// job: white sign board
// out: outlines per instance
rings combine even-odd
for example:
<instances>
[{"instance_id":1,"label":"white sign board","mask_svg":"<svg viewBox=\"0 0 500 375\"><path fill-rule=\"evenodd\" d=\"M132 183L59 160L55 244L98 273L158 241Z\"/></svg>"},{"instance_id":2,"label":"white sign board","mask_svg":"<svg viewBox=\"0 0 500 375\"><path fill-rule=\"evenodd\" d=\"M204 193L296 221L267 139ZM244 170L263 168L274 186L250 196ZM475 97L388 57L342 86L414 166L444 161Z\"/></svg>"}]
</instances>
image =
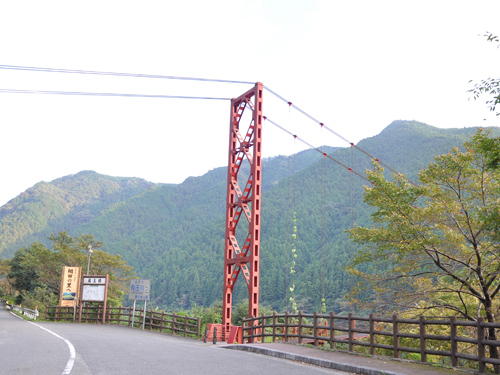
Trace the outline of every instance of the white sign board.
<instances>
[{"instance_id":1,"label":"white sign board","mask_svg":"<svg viewBox=\"0 0 500 375\"><path fill-rule=\"evenodd\" d=\"M83 285L82 301L91 302L100 302L104 301L105 293L105 285Z\"/></svg>"},{"instance_id":2,"label":"white sign board","mask_svg":"<svg viewBox=\"0 0 500 375\"><path fill-rule=\"evenodd\" d=\"M131 283L129 293L129 299L132 300L140 300L149 301L150 299L150 280L131 279Z\"/></svg>"},{"instance_id":3,"label":"white sign board","mask_svg":"<svg viewBox=\"0 0 500 375\"><path fill-rule=\"evenodd\" d=\"M84 279L83 284L103 285L107 284L106 283L106 278L104 277L94 277L96 276L89 277L85 276Z\"/></svg>"},{"instance_id":4,"label":"white sign board","mask_svg":"<svg viewBox=\"0 0 500 375\"><path fill-rule=\"evenodd\" d=\"M105 324L106 318L106 313L107 299L109 280L109 275L97 275L93 276L89 275L85 275L83 278L81 298L81 302L103 302L103 306L102 323ZM78 321L81 323L82 317L82 313L83 309L80 309Z\"/></svg>"},{"instance_id":5,"label":"white sign board","mask_svg":"<svg viewBox=\"0 0 500 375\"><path fill-rule=\"evenodd\" d=\"M101 302L105 301L106 292L107 284L107 276L84 276L83 279L82 296L81 300L87 302Z\"/></svg>"}]
</instances>

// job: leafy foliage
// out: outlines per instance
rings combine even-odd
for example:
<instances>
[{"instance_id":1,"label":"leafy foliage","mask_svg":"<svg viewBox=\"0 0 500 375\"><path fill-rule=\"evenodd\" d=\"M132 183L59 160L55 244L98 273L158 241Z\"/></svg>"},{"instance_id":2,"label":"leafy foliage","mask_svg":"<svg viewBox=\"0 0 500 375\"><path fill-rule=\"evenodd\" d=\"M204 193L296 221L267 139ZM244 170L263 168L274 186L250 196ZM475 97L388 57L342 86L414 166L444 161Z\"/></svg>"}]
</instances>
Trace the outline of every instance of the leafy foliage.
<instances>
[{"instance_id":1,"label":"leafy foliage","mask_svg":"<svg viewBox=\"0 0 500 375\"><path fill-rule=\"evenodd\" d=\"M474 85L468 92L470 92L475 100L481 96L485 95L490 98L486 102L487 105L492 112L496 112L496 116L500 116L500 111L496 111L496 106L500 104L500 78L488 78L482 80ZM499 37L487 32L484 36L488 42L499 43L500 41Z\"/></svg>"},{"instance_id":2,"label":"leafy foliage","mask_svg":"<svg viewBox=\"0 0 500 375\"><path fill-rule=\"evenodd\" d=\"M188 311L185 311L185 315L189 316L200 317L201 319L200 324L201 322L201 332L204 332L206 327L209 323L222 324L222 309L223 311L222 301L216 301L209 307L200 306L196 304Z\"/></svg>"},{"instance_id":3,"label":"leafy foliage","mask_svg":"<svg viewBox=\"0 0 500 375\"><path fill-rule=\"evenodd\" d=\"M242 320L248 316L249 305L248 300L243 300L237 304L233 307L234 311L232 315L232 324L238 326L242 326ZM273 313L273 309L267 306L259 305L259 315L270 315Z\"/></svg>"},{"instance_id":4,"label":"leafy foliage","mask_svg":"<svg viewBox=\"0 0 500 375\"><path fill-rule=\"evenodd\" d=\"M12 294L12 289L9 282L8 281L7 276L10 272L10 260L4 260L0 259L0 296L7 296Z\"/></svg>"},{"instance_id":5,"label":"leafy foliage","mask_svg":"<svg viewBox=\"0 0 500 375\"><path fill-rule=\"evenodd\" d=\"M12 281L13 287L19 292L18 303L28 300L38 300L38 305L42 306L43 301L58 298L60 292L61 278L63 266L81 267L85 271L87 264L87 250L89 245L93 245L92 266L90 271L94 274L110 274L110 284L108 290L108 302L111 306L120 304L124 295L123 290L128 289L127 283L134 275L132 268L118 255L110 255L99 249L103 245L91 235L82 235L76 238L71 237L65 232L61 232L57 236L53 235L49 238L52 243L52 250L40 243L33 243L28 247L19 249L10 263L11 267L8 276Z\"/></svg>"},{"instance_id":6,"label":"leafy foliage","mask_svg":"<svg viewBox=\"0 0 500 375\"><path fill-rule=\"evenodd\" d=\"M354 273L364 277L366 282L374 286L379 304L399 308L428 309L443 308L472 321L481 312L485 313L489 321L495 321L494 315L499 305L496 301L500 287L499 271L500 267L497 251L499 244L495 233L488 229L483 219L485 213L498 207L499 181L500 171L485 168L487 161L478 144L483 137L480 131L471 141L464 143L465 152L455 148L449 153L439 156L425 169L420 172L420 185L412 185L400 175L393 175L393 181L388 181L383 174L383 169L377 166L367 176L374 185L366 190L363 200L377 210L372 214L373 227L356 227L350 230L351 237L358 243L371 245L361 251L354 261L354 265L375 264L376 272L370 273L352 269Z\"/></svg>"}]
</instances>

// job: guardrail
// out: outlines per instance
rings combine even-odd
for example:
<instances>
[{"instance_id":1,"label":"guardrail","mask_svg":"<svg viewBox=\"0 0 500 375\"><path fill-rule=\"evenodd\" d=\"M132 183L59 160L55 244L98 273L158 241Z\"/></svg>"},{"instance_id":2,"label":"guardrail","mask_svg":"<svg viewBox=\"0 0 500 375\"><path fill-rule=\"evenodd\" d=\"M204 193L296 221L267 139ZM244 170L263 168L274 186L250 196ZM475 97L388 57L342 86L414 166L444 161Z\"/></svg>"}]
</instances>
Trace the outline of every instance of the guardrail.
<instances>
[{"instance_id":1,"label":"guardrail","mask_svg":"<svg viewBox=\"0 0 500 375\"><path fill-rule=\"evenodd\" d=\"M106 313L105 322L109 324L117 324L143 328L143 323L145 328L151 331L155 330L161 333L169 333L173 335L181 335L185 337L195 337L199 339L201 338L201 317L190 317L182 315L166 313L162 311L149 310L139 309L135 310L135 316L133 316L133 308L129 307L116 307L118 308L106 307ZM62 321L74 321L75 316L78 316L80 307L72 307L46 306L45 320ZM89 323L97 323L102 322L103 307L98 306L88 306L82 307L82 322Z\"/></svg>"},{"instance_id":2,"label":"guardrail","mask_svg":"<svg viewBox=\"0 0 500 375\"><path fill-rule=\"evenodd\" d=\"M372 314L368 317L355 316L352 314L340 316L333 313L329 315L315 314L299 314L275 314L243 319L243 340L247 342L260 342L280 340L286 342L296 342L300 344L326 345L333 349L338 348L352 351L364 351L368 354L392 354L396 358L404 357L428 363L430 356L449 359L453 368L460 365L477 366L480 372L485 372L488 364L499 368L500 360L492 353L500 347L500 340L493 340L488 334L489 329L500 329L500 323L486 323L482 317L474 321L458 321L455 317L440 319L429 319L425 317L418 319L402 319L395 315L391 318L377 317Z\"/></svg>"},{"instance_id":3,"label":"guardrail","mask_svg":"<svg viewBox=\"0 0 500 375\"><path fill-rule=\"evenodd\" d=\"M10 304L9 301L1 299L0 302L3 302L8 310L11 310L19 312L28 317L34 320L39 316L39 312L36 307L35 310L30 309L23 307L19 305Z\"/></svg>"}]
</instances>

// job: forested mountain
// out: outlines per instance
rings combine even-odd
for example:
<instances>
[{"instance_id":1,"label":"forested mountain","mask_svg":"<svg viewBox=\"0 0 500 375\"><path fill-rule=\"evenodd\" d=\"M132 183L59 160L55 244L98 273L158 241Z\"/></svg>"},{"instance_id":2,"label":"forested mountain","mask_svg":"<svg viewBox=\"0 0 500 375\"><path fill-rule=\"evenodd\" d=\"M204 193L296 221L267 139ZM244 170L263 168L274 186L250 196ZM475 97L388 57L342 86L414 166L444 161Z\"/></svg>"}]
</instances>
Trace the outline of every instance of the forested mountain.
<instances>
[{"instance_id":1,"label":"forested mountain","mask_svg":"<svg viewBox=\"0 0 500 375\"><path fill-rule=\"evenodd\" d=\"M50 182L40 182L0 208L0 256L5 258L13 255L14 251L35 241L46 242L46 237L59 231L78 232L81 225L96 218L106 209L131 197L136 196L150 189L154 189L155 185L139 178L123 178L100 175L92 171L83 171L77 174L63 177Z\"/></svg>"},{"instance_id":2,"label":"forested mountain","mask_svg":"<svg viewBox=\"0 0 500 375\"><path fill-rule=\"evenodd\" d=\"M134 266L139 277L151 279L154 304L167 309L187 308L195 304L209 305L222 298L222 289L226 180L226 167L219 167L199 177L190 177L181 184L153 184L139 179L110 177L87 171L46 183L38 184L0 208L0 257L11 257L15 250L35 241L45 242L49 234L65 230L71 235L92 234L105 244L104 250L114 254L120 253L128 263ZM275 157L263 160L263 174L261 260L261 302L280 311L287 307L289 285L295 284L295 299L305 311L319 310L323 294L328 310L341 311L344 296L353 283L342 269L356 250L344 232L355 223L368 224L370 213L361 198L365 181L314 150L307 150L296 155ZM417 182L417 172L431 161L435 155L446 153L469 138L477 129L439 129L414 121L395 121L378 135L359 142L358 147ZM371 166L370 158L354 147L323 149L333 158L361 173ZM291 255L291 240L294 211L297 229L295 275L290 275ZM246 286L243 279L237 282L235 301L246 298ZM498 129L492 129L499 136Z\"/></svg>"}]
</instances>

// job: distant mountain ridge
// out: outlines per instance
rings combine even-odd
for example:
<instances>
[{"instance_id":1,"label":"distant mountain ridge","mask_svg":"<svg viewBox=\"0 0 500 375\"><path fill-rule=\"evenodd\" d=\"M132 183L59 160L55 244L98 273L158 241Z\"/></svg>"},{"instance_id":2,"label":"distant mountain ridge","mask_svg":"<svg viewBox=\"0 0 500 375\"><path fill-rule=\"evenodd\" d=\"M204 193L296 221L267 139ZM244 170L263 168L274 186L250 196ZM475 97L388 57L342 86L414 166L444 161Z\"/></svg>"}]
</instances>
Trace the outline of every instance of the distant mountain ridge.
<instances>
[{"instance_id":1,"label":"distant mountain ridge","mask_svg":"<svg viewBox=\"0 0 500 375\"><path fill-rule=\"evenodd\" d=\"M4 205L0 207L0 254L12 255L15 249L29 244L35 241L45 242L46 237L59 229L69 231L80 224L91 220L106 208L157 186L140 178L126 178L112 177L98 174L92 171L83 171L76 174L63 177L50 182L42 182L38 183Z\"/></svg>"},{"instance_id":2,"label":"distant mountain ridge","mask_svg":"<svg viewBox=\"0 0 500 375\"><path fill-rule=\"evenodd\" d=\"M184 210L192 204L193 199L197 202L203 200L198 194L210 196L210 191L217 187L218 192L225 192L226 167L219 167L199 177L190 177L180 184L152 183L140 178L116 177L102 175L92 171L82 171L76 174L65 176L52 181L38 183L4 205L0 207L0 257L10 257L18 248L36 241L46 243L46 238L52 233L65 230L69 232L78 231L95 234L99 238L104 238L113 242L122 239L112 237L115 233L108 227L129 217L135 218L141 212L148 212L148 221L143 222L145 229L157 220L164 221L175 212ZM267 190L287 175L286 158L273 156L270 168L273 178L265 181L263 191ZM305 151L299 154L296 170L301 170L312 163L311 151ZM126 224L131 232L141 230L141 221ZM111 236L100 237L106 226ZM125 232L121 228L115 235L123 236ZM225 198L218 210L224 210ZM213 205L205 211L213 213ZM115 219L117 214L122 219ZM330 151L335 148L327 147Z\"/></svg>"},{"instance_id":3,"label":"distant mountain ridge","mask_svg":"<svg viewBox=\"0 0 500 375\"><path fill-rule=\"evenodd\" d=\"M194 304L208 305L222 298L222 281L226 179L227 167L218 167L199 177L190 177L180 184L155 184L136 178L104 176L92 171L85 171L46 183L39 183L0 208L0 257L11 257L17 249L36 241L45 242L50 234L65 230L71 235L92 234L105 244L104 250L114 254L119 253L135 268L140 277L152 279L153 303L167 309L188 308ZM352 286L352 282L342 269L355 250L344 232L354 223L368 223L370 212L361 199L364 181L312 149L290 157L280 156L263 160L262 235L261 246L261 302L282 310L288 303L288 290L291 283L295 282L299 306L307 312L318 308L321 290L327 291L325 297L329 311L342 309L342 296ZM437 155L448 152L474 134L477 128L453 129L440 129L415 121L398 120L393 122L378 135L359 141L358 146L388 165L416 180L418 171L426 166ZM343 148L324 147L325 153L360 172L372 166L367 156L349 147ZM289 274L291 223L292 212L296 213L298 230L296 243L298 256L295 276ZM245 284L242 278L235 289L235 301L246 297ZM491 130L498 137L500 130L495 128ZM290 167L295 164L295 175Z\"/></svg>"}]
</instances>

